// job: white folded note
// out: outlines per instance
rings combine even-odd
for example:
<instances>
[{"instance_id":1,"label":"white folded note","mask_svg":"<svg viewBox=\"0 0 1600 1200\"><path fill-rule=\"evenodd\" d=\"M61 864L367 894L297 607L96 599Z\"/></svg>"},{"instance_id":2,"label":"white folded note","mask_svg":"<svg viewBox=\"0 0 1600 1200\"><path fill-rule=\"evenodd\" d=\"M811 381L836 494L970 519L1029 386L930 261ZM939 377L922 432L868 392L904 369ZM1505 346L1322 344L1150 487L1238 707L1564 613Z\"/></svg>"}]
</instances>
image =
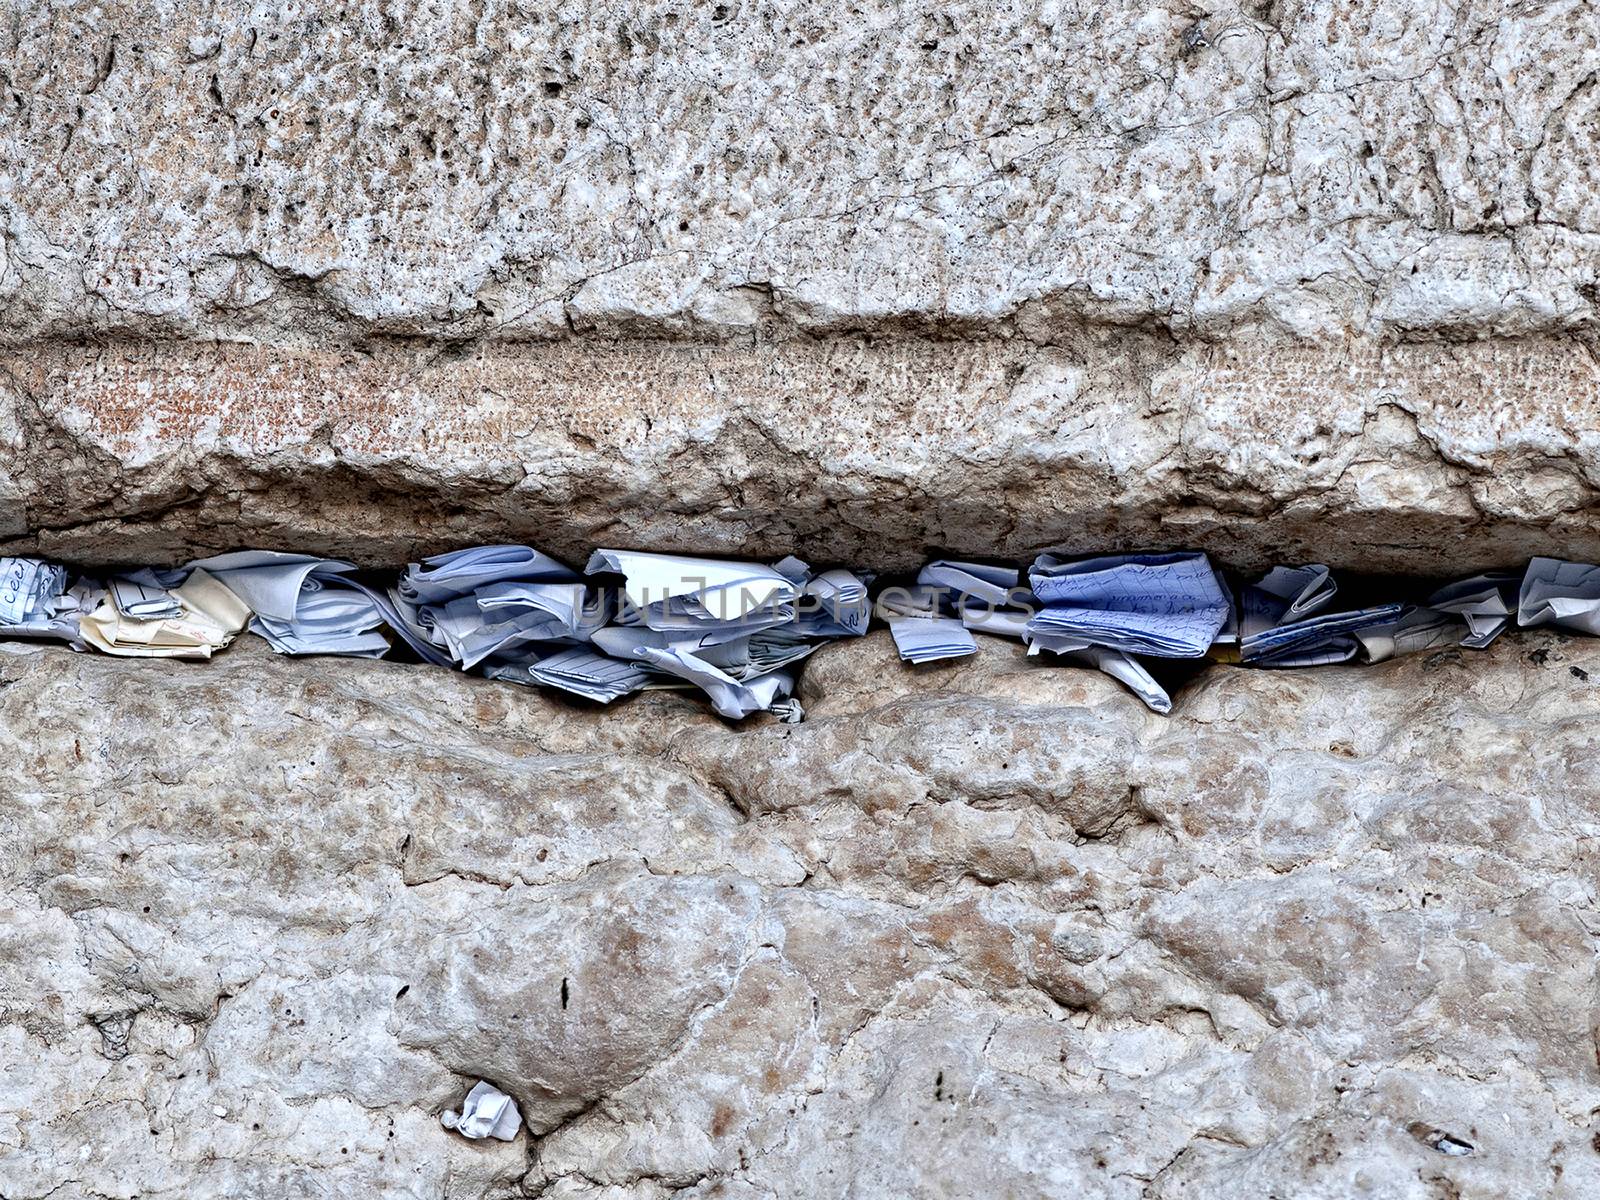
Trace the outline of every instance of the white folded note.
<instances>
[{"instance_id":1,"label":"white folded note","mask_svg":"<svg viewBox=\"0 0 1600 1200\"><path fill-rule=\"evenodd\" d=\"M491 545L465 548L425 558L421 564L411 563L396 588L412 604L437 604L466 595L489 584L505 581L561 582L578 579L577 573L563 563L525 545Z\"/></svg>"},{"instance_id":2,"label":"white folded note","mask_svg":"<svg viewBox=\"0 0 1600 1200\"><path fill-rule=\"evenodd\" d=\"M387 639L377 632L385 617L367 588L356 585L348 576L356 570L355 563L291 552L248 550L213 556L190 564L191 568L207 571L248 604L255 614L249 631L265 638L276 652L287 654L320 654L380 657L390 648Z\"/></svg>"},{"instance_id":3,"label":"white folded note","mask_svg":"<svg viewBox=\"0 0 1600 1200\"><path fill-rule=\"evenodd\" d=\"M276 652L294 655L340 655L381 658L390 648L389 640L378 630L386 623L377 606L365 592L345 587L319 588L302 594L298 602L294 621L286 622L258 615L250 622L249 629L265 638Z\"/></svg>"},{"instance_id":4,"label":"white folded note","mask_svg":"<svg viewBox=\"0 0 1600 1200\"><path fill-rule=\"evenodd\" d=\"M463 549L412 563L379 607L396 630L426 661L468 669L480 668L499 677L516 677L521 659L541 657L528 649L538 643L582 640L607 621L610 611L591 591L578 574L556 560L524 545L498 545Z\"/></svg>"},{"instance_id":5,"label":"white folded note","mask_svg":"<svg viewBox=\"0 0 1600 1200\"><path fill-rule=\"evenodd\" d=\"M1014 594L1021 590L1019 572L1014 568L945 560L934 560L922 568L917 577L918 585L945 589L957 609L968 607L968 601L978 601L992 609L1010 606Z\"/></svg>"},{"instance_id":6,"label":"white folded note","mask_svg":"<svg viewBox=\"0 0 1600 1200\"><path fill-rule=\"evenodd\" d=\"M624 596L638 622L653 630L723 633L729 638L793 620L799 587L777 569L754 563L604 549L596 551L587 565L587 573L612 572L624 575Z\"/></svg>"},{"instance_id":7,"label":"white folded note","mask_svg":"<svg viewBox=\"0 0 1600 1200\"><path fill-rule=\"evenodd\" d=\"M977 646L971 634L959 619L941 617L897 616L888 619L891 634L902 659L914 663L921 663L968 655L976 652Z\"/></svg>"},{"instance_id":8,"label":"white folded note","mask_svg":"<svg viewBox=\"0 0 1600 1200\"><path fill-rule=\"evenodd\" d=\"M0 626L20 626L45 614L47 603L66 591L67 575L65 567L38 559L14 557L0 557Z\"/></svg>"},{"instance_id":9,"label":"white folded note","mask_svg":"<svg viewBox=\"0 0 1600 1200\"><path fill-rule=\"evenodd\" d=\"M451 655L466 670L493 655L502 655L526 643L562 639L581 640L603 622L603 610L589 608L587 587L581 582L555 582L499 581L482 586L472 593L438 605L426 606L435 640L441 636ZM598 612L600 620L591 619Z\"/></svg>"},{"instance_id":10,"label":"white folded note","mask_svg":"<svg viewBox=\"0 0 1600 1200\"><path fill-rule=\"evenodd\" d=\"M1469 629L1461 644L1465 648L1482 649L1491 644L1507 627L1516 608L1521 576L1502 573L1490 573L1456 581L1440 589L1427 599L1427 607L1461 616Z\"/></svg>"},{"instance_id":11,"label":"white folded note","mask_svg":"<svg viewBox=\"0 0 1600 1200\"><path fill-rule=\"evenodd\" d=\"M1419 606L1410 606L1395 620L1357 630L1352 634L1361 647L1361 657L1368 662L1379 662L1401 655L1461 645L1468 632L1467 624L1454 614Z\"/></svg>"},{"instance_id":12,"label":"white folded note","mask_svg":"<svg viewBox=\"0 0 1600 1200\"><path fill-rule=\"evenodd\" d=\"M682 643L658 645L648 632L626 627L613 627L595 632L592 639L596 647L620 659L626 658L688 682L706 692L718 714L736 719L770 708L774 700L790 695L794 676L777 669L756 675L751 666L747 635L737 649L719 643L707 648ZM716 655L744 676L735 675L711 659Z\"/></svg>"},{"instance_id":13,"label":"white folded note","mask_svg":"<svg viewBox=\"0 0 1600 1200\"><path fill-rule=\"evenodd\" d=\"M1243 591L1239 611L1240 655L1243 662L1260 666L1282 668L1340 664L1354 659L1363 652L1357 634L1363 630L1394 626L1406 609L1403 604L1395 603L1342 612L1324 613L1337 592L1337 586L1325 564L1312 564L1296 567L1277 566ZM1381 652L1378 640L1372 645Z\"/></svg>"},{"instance_id":14,"label":"white folded note","mask_svg":"<svg viewBox=\"0 0 1600 1200\"><path fill-rule=\"evenodd\" d=\"M1148 555L1113 555L1069 563L1049 554L1037 559L1029 573L1033 594L1043 607L1029 623L1029 630L1077 636L1091 644L1161 657L1203 657L1228 622L1231 603L1206 555L1195 552Z\"/></svg>"},{"instance_id":15,"label":"white folded note","mask_svg":"<svg viewBox=\"0 0 1600 1200\"><path fill-rule=\"evenodd\" d=\"M841 569L832 569L801 580L801 594L796 604L796 617L790 626L782 626L806 635L825 638L861 636L867 632L871 612L868 583L855 573Z\"/></svg>"},{"instance_id":16,"label":"white folded note","mask_svg":"<svg viewBox=\"0 0 1600 1200\"><path fill-rule=\"evenodd\" d=\"M1014 568L967 562L935 560L923 568L917 577L918 588L933 591L941 596L940 611L957 616L968 630L1017 639L1024 639L1029 622L1041 607L1031 591L1021 584L1019 572Z\"/></svg>"},{"instance_id":17,"label":"white folded note","mask_svg":"<svg viewBox=\"0 0 1600 1200\"><path fill-rule=\"evenodd\" d=\"M1517 611L1518 624L1525 627L1552 624L1590 634L1600 633L1600 566L1546 558L1534 558L1527 567L1520 589Z\"/></svg>"},{"instance_id":18,"label":"white folded note","mask_svg":"<svg viewBox=\"0 0 1600 1200\"><path fill-rule=\"evenodd\" d=\"M528 667L528 674L532 681L585 697L603 703L609 703L646 687L651 681L651 673L635 663L612 658L585 647L573 647L539 660Z\"/></svg>"},{"instance_id":19,"label":"white folded note","mask_svg":"<svg viewBox=\"0 0 1600 1200\"><path fill-rule=\"evenodd\" d=\"M467 1094L460 1112L448 1111L441 1116L441 1124L471 1139L481 1139L489 1137L504 1141L514 1140L522 1124L520 1112L512 1098L485 1082L479 1081Z\"/></svg>"},{"instance_id":20,"label":"white folded note","mask_svg":"<svg viewBox=\"0 0 1600 1200\"><path fill-rule=\"evenodd\" d=\"M207 571L247 603L256 615L286 622L292 621L304 584L313 576L323 577L352 572L356 569L354 563L297 553L263 550L244 550L192 561L189 566Z\"/></svg>"},{"instance_id":21,"label":"white folded note","mask_svg":"<svg viewBox=\"0 0 1600 1200\"><path fill-rule=\"evenodd\" d=\"M159 573L149 567L111 578L108 586L112 600L120 615L133 619L152 619L181 616L181 606L169 589L181 583L187 572L181 571Z\"/></svg>"}]
</instances>

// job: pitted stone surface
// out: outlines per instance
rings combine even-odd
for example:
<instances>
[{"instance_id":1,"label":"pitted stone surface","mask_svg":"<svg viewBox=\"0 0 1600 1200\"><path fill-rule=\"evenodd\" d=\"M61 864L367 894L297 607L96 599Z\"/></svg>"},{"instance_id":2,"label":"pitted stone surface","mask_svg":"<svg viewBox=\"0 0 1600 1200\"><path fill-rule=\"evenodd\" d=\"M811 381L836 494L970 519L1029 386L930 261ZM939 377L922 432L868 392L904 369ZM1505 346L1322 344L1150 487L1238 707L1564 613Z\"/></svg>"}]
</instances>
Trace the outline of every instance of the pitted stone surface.
<instances>
[{"instance_id":1,"label":"pitted stone surface","mask_svg":"<svg viewBox=\"0 0 1600 1200\"><path fill-rule=\"evenodd\" d=\"M846 6L778 1L427 5L391 0L290 7L107 4L17 7L0 29L3 88L0 291L10 338L105 332L302 339L405 335L564 337L583 332L729 338L775 323L792 330L1003 327L1037 339L1088 320L1218 334L1262 323L1307 337L1522 334L1592 326L1600 261L1600 195L1592 169L1600 18L1586 1L1375 0L1151 6L1134 0L1001 6L967 0L924 11L882 2Z\"/></svg>"},{"instance_id":2,"label":"pitted stone surface","mask_svg":"<svg viewBox=\"0 0 1600 1200\"><path fill-rule=\"evenodd\" d=\"M595 544L910 569L928 557L1197 547L1244 571L1284 560L1443 578L1544 553L1600 562L1600 180L1594 171L1600 10L1583 0L954 4L676 3L12 4L0 24L0 549L88 562L164 563L245 545L336 553L379 568L472 542L527 541L579 564ZM0 1188L7 1200L329 1196L604 1198L1368 1196L1422 1200L1598 1195L1595 737L1600 649L1540 635L1361 670L1202 674L1164 721L1096 673L1042 667L996 645L955 667L904 670L882 634L819 652L804 676L807 723L729 728L688 699L656 693L603 714L504 686L396 664L274 660L251 638L206 666L131 663L0 645L0 744L13 780L0 812ZM467 1143L437 1123L479 1077L515 1095L529 1124L517 1143Z\"/></svg>"},{"instance_id":3,"label":"pitted stone surface","mask_svg":"<svg viewBox=\"0 0 1600 1200\"><path fill-rule=\"evenodd\" d=\"M602 712L510 687L403 664L276 659L250 638L209 664L131 663L12 643L0 653L0 734L15 786L0 815L7 912L0 949L0 1189L7 1197L372 1195L595 1198L1000 1195L1182 1198L1195 1195L1592 1196L1600 1184L1594 1125L1596 988L1596 642L1534 635L1376 666L1275 674L1214 667L1185 687L1165 720L1095 673L1041 665L998 643L947 669L901 670L885 634L823 649L805 675L806 723L725 725L689 698L656 693ZM479 1076L515 1095L530 1125L517 1143L465 1143L436 1119Z\"/></svg>"}]
</instances>

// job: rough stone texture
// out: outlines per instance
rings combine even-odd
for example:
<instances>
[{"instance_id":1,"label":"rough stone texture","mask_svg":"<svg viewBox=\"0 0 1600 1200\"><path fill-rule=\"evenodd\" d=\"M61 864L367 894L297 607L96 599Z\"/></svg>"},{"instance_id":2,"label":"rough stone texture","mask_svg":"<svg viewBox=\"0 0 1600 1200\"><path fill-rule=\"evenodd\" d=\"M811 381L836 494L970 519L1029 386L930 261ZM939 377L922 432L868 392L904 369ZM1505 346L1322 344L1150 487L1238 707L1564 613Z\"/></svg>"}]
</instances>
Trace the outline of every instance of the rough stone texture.
<instances>
[{"instance_id":1,"label":"rough stone texture","mask_svg":"<svg viewBox=\"0 0 1600 1200\"><path fill-rule=\"evenodd\" d=\"M687 698L656 693L603 714L503 685L398 664L276 660L251 638L209 665L129 663L16 644L0 651L0 740L16 789L0 812L0 1192L12 1200L75 1196L766 1197L1590 1197L1599 1192L1596 933L1600 643L1526 634L1478 655L1454 651L1364 668L1276 674L1215 667L1184 688L1172 719L1157 718L1097 673L1039 666L999 642L952 669L898 670L885 634L822 651L804 679L809 721L727 726ZM517 1096L531 1131L513 1144L470 1144L440 1128L436 1115L481 1075Z\"/></svg>"},{"instance_id":2,"label":"rough stone texture","mask_svg":"<svg viewBox=\"0 0 1600 1200\"><path fill-rule=\"evenodd\" d=\"M0 16L0 548L91 562L173 561L242 544L337 552L377 567L472 541L527 540L576 561L600 543L909 568L926 556L1200 546L1234 568L1312 559L1363 572L1449 575L1547 553L1600 561L1599 7L1587 0L1326 0L876 3L98 2L5 4ZM13 780L0 819L0 1194L5 1200L329 1196L605 1198L1281 1197L1425 1200L1598 1195L1596 646L1539 636L1360 670L1203 674L1164 721L1096 673L1042 668L996 646L952 669L901 669L882 635L820 652L804 677L807 723L729 728L687 698L653 694L604 715L504 686L393 664L277 661L251 639L207 666L127 663L0 646L0 740ZM436 1121L481 1076L516 1095L531 1131L513 1144L467 1144Z\"/></svg>"},{"instance_id":3,"label":"rough stone texture","mask_svg":"<svg viewBox=\"0 0 1600 1200\"><path fill-rule=\"evenodd\" d=\"M566 4L364 2L242 7L209 3L30 6L11 0L4 49L5 260L0 286L17 337L113 331L138 334L566 336L572 329L739 337L770 317L799 330L1006 327L1042 333L1087 319L1221 335L1262 320L1301 335L1554 332L1593 325L1600 268L1600 192L1593 169L1600 15L1586 0L1282 0L1246 3L1045 2L1004 6L964 0L929 9L754 0Z\"/></svg>"},{"instance_id":4,"label":"rough stone texture","mask_svg":"<svg viewBox=\"0 0 1600 1200\"><path fill-rule=\"evenodd\" d=\"M1594 168L1600 10L1586 0L1280 0L1248 3L822 4L761 2L588 4L398 3L29 5L10 0L0 52L0 540L88 559L176 558L253 541L354 553L385 563L475 537L529 537L571 554L597 541L911 565L926 549L1002 554L1153 543L1202 545L1238 567L1307 553L1362 570L1436 571L1563 550L1599 558L1595 304L1600 292L1600 175Z\"/></svg>"},{"instance_id":5,"label":"rough stone texture","mask_svg":"<svg viewBox=\"0 0 1600 1200\"><path fill-rule=\"evenodd\" d=\"M0 517L0 548L35 549L76 560L159 561L246 544L318 549L382 566L470 542L521 538L580 563L595 544L826 560L905 569L937 551L1026 557L1042 549L1196 546L1239 568L1309 558L1360 571L1450 574L1546 554L1600 560L1600 362L1576 342L1401 346L1366 354L1230 345L1175 348L1135 335L1076 349L908 340L765 344L748 348L567 343L465 354L293 352L246 347L176 350L147 343L0 353L0 428L14 501Z\"/></svg>"}]
</instances>

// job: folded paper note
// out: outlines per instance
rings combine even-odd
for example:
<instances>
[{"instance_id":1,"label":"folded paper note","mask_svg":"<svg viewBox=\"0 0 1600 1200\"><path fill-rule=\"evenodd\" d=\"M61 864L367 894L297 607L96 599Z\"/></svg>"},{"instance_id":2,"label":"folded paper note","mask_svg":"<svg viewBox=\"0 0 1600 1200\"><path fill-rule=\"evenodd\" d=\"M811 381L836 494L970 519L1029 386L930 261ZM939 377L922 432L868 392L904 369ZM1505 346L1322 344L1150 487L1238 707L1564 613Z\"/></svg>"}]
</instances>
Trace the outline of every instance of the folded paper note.
<instances>
[{"instance_id":1,"label":"folded paper note","mask_svg":"<svg viewBox=\"0 0 1600 1200\"><path fill-rule=\"evenodd\" d=\"M1243 591L1239 609L1240 655L1245 664L1275 667L1301 667L1342 663L1356 659L1362 647L1355 634L1362 629L1387 626L1398 620L1406 606L1396 603L1347 612L1323 613L1338 591L1328 568L1320 563L1297 567L1276 567Z\"/></svg>"},{"instance_id":2,"label":"folded paper note","mask_svg":"<svg viewBox=\"0 0 1600 1200\"><path fill-rule=\"evenodd\" d=\"M1535 626L1548 623L1590 634L1600 633L1600 568L1594 565L1537 557L1529 563L1521 584L1517 609L1518 625Z\"/></svg>"},{"instance_id":3,"label":"folded paper note","mask_svg":"<svg viewBox=\"0 0 1600 1200\"><path fill-rule=\"evenodd\" d=\"M186 570L160 572L147 568L112 578L108 586L112 601L120 615L129 619L144 620L181 616L181 605L172 594L171 588L179 585L187 574Z\"/></svg>"},{"instance_id":4,"label":"folded paper note","mask_svg":"<svg viewBox=\"0 0 1600 1200\"><path fill-rule=\"evenodd\" d=\"M108 597L80 621L80 635L86 643L108 654L136 657L209 658L213 653L227 646L251 618L250 606L208 572L196 568L172 594L179 603L180 615L146 620L124 618Z\"/></svg>"},{"instance_id":5,"label":"folded paper note","mask_svg":"<svg viewBox=\"0 0 1600 1200\"><path fill-rule=\"evenodd\" d=\"M69 588L65 587L68 576L64 567L36 559L0 558L0 636L64 640L79 649L85 647L80 635L81 618L98 607L106 593L95 580L79 579Z\"/></svg>"},{"instance_id":6,"label":"folded paper note","mask_svg":"<svg viewBox=\"0 0 1600 1200\"><path fill-rule=\"evenodd\" d=\"M1357 629L1353 635L1361 648L1361 658L1367 662L1377 662L1405 654L1446 648L1461 645L1468 631L1466 624L1456 615L1427 607L1409 606L1394 620Z\"/></svg>"},{"instance_id":7,"label":"folded paper note","mask_svg":"<svg viewBox=\"0 0 1600 1200\"><path fill-rule=\"evenodd\" d=\"M49 602L62 594L68 585L65 567L38 559L11 557L0 558L0 626L21 626L43 615Z\"/></svg>"},{"instance_id":8,"label":"folded paper note","mask_svg":"<svg viewBox=\"0 0 1600 1200\"><path fill-rule=\"evenodd\" d=\"M465 548L425 558L420 564L412 563L402 577L397 589L407 601L414 604L438 603L466 595L485 585L509 580L538 581L565 581L576 577L570 567L530 547L518 545L492 545Z\"/></svg>"},{"instance_id":9,"label":"folded paper note","mask_svg":"<svg viewBox=\"0 0 1600 1200\"><path fill-rule=\"evenodd\" d=\"M543 656L532 649L538 643L579 643L604 624L609 611L593 597L580 576L562 563L526 546L498 545L468 548L431 557L410 565L381 609L403 638L427 660L464 669L480 668L500 676L499 668Z\"/></svg>"},{"instance_id":10,"label":"folded paper note","mask_svg":"<svg viewBox=\"0 0 1600 1200\"><path fill-rule=\"evenodd\" d=\"M208 572L249 605L254 614L248 629L265 638L276 652L288 654L324 654L378 657L389 651L389 641L378 631L386 621L368 589L357 587L346 577L356 570L355 563L288 552L249 550L229 553L195 561L190 567Z\"/></svg>"},{"instance_id":11,"label":"folded paper note","mask_svg":"<svg viewBox=\"0 0 1600 1200\"><path fill-rule=\"evenodd\" d=\"M626 623L637 623L653 630L698 635L703 645L714 639L728 639L793 620L800 587L775 568L751 563L615 550L597 550L587 564L587 573L611 572L623 575L626 605L621 619Z\"/></svg>"},{"instance_id":12,"label":"folded paper note","mask_svg":"<svg viewBox=\"0 0 1600 1200\"><path fill-rule=\"evenodd\" d=\"M520 1113L514 1101L507 1095L485 1082L479 1081L469 1092L465 1098L460 1112L448 1111L441 1116L441 1123L470 1139L493 1138L504 1141L514 1140L522 1124Z\"/></svg>"},{"instance_id":13,"label":"folded paper note","mask_svg":"<svg viewBox=\"0 0 1600 1200\"><path fill-rule=\"evenodd\" d=\"M968 655L976 652L977 646L971 634L959 619L940 617L898 616L889 618L890 631L902 659L914 663L922 663Z\"/></svg>"},{"instance_id":14,"label":"folded paper note","mask_svg":"<svg viewBox=\"0 0 1600 1200\"><path fill-rule=\"evenodd\" d=\"M645 688L651 681L653 674L636 663L618 660L584 647L573 647L539 660L526 667L528 680L575 694L603 703L608 703ZM501 678L516 677L501 674Z\"/></svg>"},{"instance_id":15,"label":"folded paper note","mask_svg":"<svg viewBox=\"0 0 1600 1200\"><path fill-rule=\"evenodd\" d=\"M1162 657L1203 657L1228 621L1230 602L1205 554L1111 555L1071 563L1046 554L1036 561L1029 573L1032 593L1043 607L1026 627L1033 633L1073 636L1090 645Z\"/></svg>"},{"instance_id":16,"label":"folded paper note","mask_svg":"<svg viewBox=\"0 0 1600 1200\"><path fill-rule=\"evenodd\" d=\"M1037 599L1028 588L1021 585L1020 574L1015 568L946 560L935 560L924 567L917 577L918 588L939 595L941 611L953 614L970 630L1019 639L1024 636L1028 622L1039 610Z\"/></svg>"},{"instance_id":17,"label":"folded paper note","mask_svg":"<svg viewBox=\"0 0 1600 1200\"><path fill-rule=\"evenodd\" d=\"M1493 573L1463 579L1438 590L1428 598L1427 607L1460 616L1467 626L1467 632L1460 643L1464 647L1478 649L1486 648L1506 629L1516 609L1521 575Z\"/></svg>"}]
</instances>

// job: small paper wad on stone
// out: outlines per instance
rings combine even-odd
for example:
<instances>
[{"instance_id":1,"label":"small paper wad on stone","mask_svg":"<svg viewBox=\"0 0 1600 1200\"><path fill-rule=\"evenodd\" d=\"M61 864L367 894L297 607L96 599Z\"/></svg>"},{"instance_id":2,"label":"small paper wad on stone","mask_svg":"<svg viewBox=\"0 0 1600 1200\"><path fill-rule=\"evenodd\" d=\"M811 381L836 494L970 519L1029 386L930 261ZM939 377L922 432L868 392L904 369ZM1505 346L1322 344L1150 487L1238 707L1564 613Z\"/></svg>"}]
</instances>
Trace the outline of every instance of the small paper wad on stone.
<instances>
[{"instance_id":1,"label":"small paper wad on stone","mask_svg":"<svg viewBox=\"0 0 1600 1200\"><path fill-rule=\"evenodd\" d=\"M512 1098L486 1082L479 1081L465 1097L460 1112L448 1111L441 1115L441 1124L471 1139L494 1138L504 1141L514 1140L522 1124L519 1108Z\"/></svg>"}]
</instances>

